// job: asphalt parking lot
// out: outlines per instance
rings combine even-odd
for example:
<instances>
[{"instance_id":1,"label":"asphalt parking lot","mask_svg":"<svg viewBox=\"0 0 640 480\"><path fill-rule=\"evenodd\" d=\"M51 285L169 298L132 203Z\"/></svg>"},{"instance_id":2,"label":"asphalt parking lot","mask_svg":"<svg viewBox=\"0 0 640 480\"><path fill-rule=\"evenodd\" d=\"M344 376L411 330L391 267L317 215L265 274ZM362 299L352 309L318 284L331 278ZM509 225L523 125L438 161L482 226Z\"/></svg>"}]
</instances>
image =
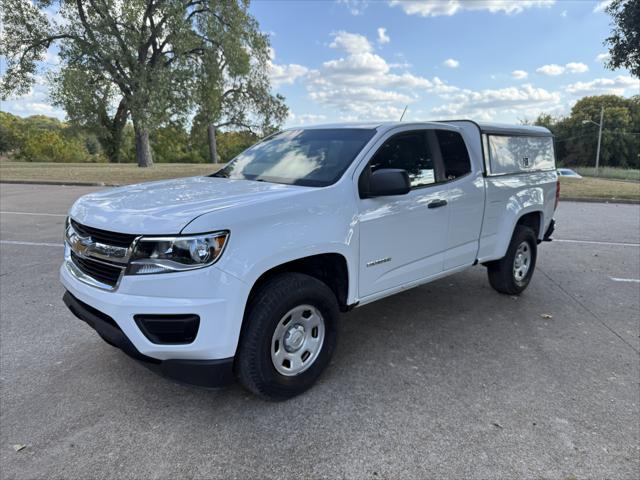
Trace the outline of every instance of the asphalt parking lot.
<instances>
[{"instance_id":1,"label":"asphalt parking lot","mask_svg":"<svg viewBox=\"0 0 640 480\"><path fill-rule=\"evenodd\" d=\"M529 289L519 298L500 295L491 289L482 266L369 305L345 315L339 347L331 366L315 387L302 396L284 403L263 402L237 387L210 391L178 385L156 376L104 342L65 308L57 273L62 258L61 238L65 212L74 199L94 188L0 184L0 476L4 478L305 478L538 478L571 479L595 478L640 479L640 205L560 203L556 241L541 246L538 268ZM17 452L13 445L27 445Z\"/></svg>"}]
</instances>

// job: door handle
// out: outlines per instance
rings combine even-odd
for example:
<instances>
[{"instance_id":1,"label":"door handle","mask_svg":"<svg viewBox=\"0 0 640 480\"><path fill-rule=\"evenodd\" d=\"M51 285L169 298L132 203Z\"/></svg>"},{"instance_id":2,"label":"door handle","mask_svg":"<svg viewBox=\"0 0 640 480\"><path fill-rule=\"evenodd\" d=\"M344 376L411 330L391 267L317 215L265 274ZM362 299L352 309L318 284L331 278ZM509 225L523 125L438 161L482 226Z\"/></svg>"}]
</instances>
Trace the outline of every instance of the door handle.
<instances>
[{"instance_id":1,"label":"door handle","mask_svg":"<svg viewBox=\"0 0 640 480\"><path fill-rule=\"evenodd\" d=\"M430 208L430 209L442 207L447 205L447 201L443 199L439 199L433 201L428 204L428 208Z\"/></svg>"}]
</instances>

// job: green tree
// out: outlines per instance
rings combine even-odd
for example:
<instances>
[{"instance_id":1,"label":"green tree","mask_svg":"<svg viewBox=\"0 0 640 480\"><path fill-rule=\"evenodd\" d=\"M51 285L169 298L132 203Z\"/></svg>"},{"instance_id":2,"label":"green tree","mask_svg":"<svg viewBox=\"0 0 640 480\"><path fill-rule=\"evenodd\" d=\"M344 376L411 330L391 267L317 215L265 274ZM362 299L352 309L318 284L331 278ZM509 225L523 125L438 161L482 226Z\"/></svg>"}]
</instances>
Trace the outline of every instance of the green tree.
<instances>
[{"instance_id":1,"label":"green tree","mask_svg":"<svg viewBox=\"0 0 640 480\"><path fill-rule=\"evenodd\" d=\"M575 103L569 116L555 119L547 115L540 115L535 123L548 128L553 132L556 142L556 158L563 164L581 166L594 166L597 148L598 128L593 122L599 123L601 108L604 108L604 117L600 161L601 165L639 168L640 138L640 96L629 99L614 95L586 96Z\"/></svg>"},{"instance_id":2,"label":"green tree","mask_svg":"<svg viewBox=\"0 0 640 480\"><path fill-rule=\"evenodd\" d=\"M218 144L220 157L220 161L226 163L258 141L260 137L251 131L229 131L227 132L223 132L219 137Z\"/></svg>"},{"instance_id":3,"label":"green tree","mask_svg":"<svg viewBox=\"0 0 640 480\"><path fill-rule=\"evenodd\" d=\"M6 153L18 150L21 146L24 140L22 120L18 117L5 112L0 112L0 153Z\"/></svg>"},{"instance_id":4,"label":"green tree","mask_svg":"<svg viewBox=\"0 0 640 480\"><path fill-rule=\"evenodd\" d=\"M33 130L27 137L19 153L18 158L28 162L60 162L64 163L89 161L91 158L81 140L77 138L65 138L60 130Z\"/></svg>"},{"instance_id":5,"label":"green tree","mask_svg":"<svg viewBox=\"0 0 640 480\"><path fill-rule=\"evenodd\" d=\"M93 133L110 162L117 163L121 162L121 150L124 130L129 114L124 98L119 94L119 90L106 78L102 72L98 73L69 64L58 73L50 75L51 87L50 95L54 105L62 107L65 111L70 122Z\"/></svg>"},{"instance_id":6,"label":"green tree","mask_svg":"<svg viewBox=\"0 0 640 480\"><path fill-rule=\"evenodd\" d=\"M159 128L153 134L152 142L156 161L160 163L169 162L200 163L204 162L204 157L200 155L198 151L193 148L191 144L189 134L180 123L171 123L167 125Z\"/></svg>"},{"instance_id":7,"label":"green tree","mask_svg":"<svg viewBox=\"0 0 640 480\"><path fill-rule=\"evenodd\" d=\"M197 112L194 123L199 126L206 125L210 161L215 164L218 160L216 133L221 128L237 128L265 135L280 126L289 113L281 95L272 95L268 73L270 58L270 49L267 36L261 33L257 22L239 5L234 4L228 7L234 9L234 13L228 16L229 21L223 24L219 22L209 22L201 26L207 37L207 41L217 45L217 49L202 56L202 62L198 72L196 86Z\"/></svg>"},{"instance_id":8,"label":"green tree","mask_svg":"<svg viewBox=\"0 0 640 480\"><path fill-rule=\"evenodd\" d=\"M640 78L640 0L613 0L606 10L612 16L613 24L612 35L605 40L605 45L609 46L611 58L607 64L609 68L614 69L623 67L628 69L635 77Z\"/></svg>"},{"instance_id":9,"label":"green tree","mask_svg":"<svg viewBox=\"0 0 640 480\"><path fill-rule=\"evenodd\" d=\"M255 52L247 49L246 38L238 43L231 39L238 23L268 47L266 37L259 32L258 25L248 12L248 0L130 0L123 2L108 0L63 0L59 1L43 0L31 2L20 0L2 0L1 10L4 27L0 51L7 59L7 68L0 87L3 95L25 93L34 81L37 65L51 45L57 44L62 64L59 81L61 97L56 100L61 105L81 105L84 110L94 102L108 107L100 98L111 95L103 85L109 85L116 93L122 107L128 111L134 127L136 156L139 167L152 165L152 153L149 141L150 132L169 121L187 117L196 107L195 102L201 100L205 91L212 102L222 102L223 90L216 94L215 86L227 84L225 79L214 80L217 73L224 75L225 68L214 71L215 59L249 55L252 59ZM87 88L83 74L95 80L88 95L96 98L67 101L66 96L78 94L78 89ZM65 77L68 67L84 73ZM206 82L198 79L205 70L211 72ZM256 52L257 64L262 65L261 52ZM269 82L264 69L260 81ZM61 17L65 21L55 22L52 18ZM111 111L113 121L117 112ZM87 118L79 113L76 118Z\"/></svg>"}]
</instances>

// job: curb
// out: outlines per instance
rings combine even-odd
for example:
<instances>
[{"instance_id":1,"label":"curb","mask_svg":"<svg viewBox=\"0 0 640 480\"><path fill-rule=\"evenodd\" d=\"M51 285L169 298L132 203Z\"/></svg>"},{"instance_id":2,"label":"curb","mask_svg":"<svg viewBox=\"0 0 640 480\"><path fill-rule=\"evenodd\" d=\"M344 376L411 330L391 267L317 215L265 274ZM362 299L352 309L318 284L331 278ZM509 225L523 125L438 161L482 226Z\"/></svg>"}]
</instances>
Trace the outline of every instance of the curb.
<instances>
[{"instance_id":1,"label":"curb","mask_svg":"<svg viewBox=\"0 0 640 480\"><path fill-rule=\"evenodd\" d=\"M589 197L564 197L560 196L560 203L565 202L595 203L616 204L630 204L635 205L640 204L640 200L630 199L603 198Z\"/></svg>"},{"instance_id":2,"label":"curb","mask_svg":"<svg viewBox=\"0 0 640 480\"><path fill-rule=\"evenodd\" d=\"M101 187L110 186L122 186L122 184L111 183L101 182L77 182L49 181L27 180L0 180L0 184L14 184L37 185L46 185L69 186L103 186Z\"/></svg>"}]
</instances>

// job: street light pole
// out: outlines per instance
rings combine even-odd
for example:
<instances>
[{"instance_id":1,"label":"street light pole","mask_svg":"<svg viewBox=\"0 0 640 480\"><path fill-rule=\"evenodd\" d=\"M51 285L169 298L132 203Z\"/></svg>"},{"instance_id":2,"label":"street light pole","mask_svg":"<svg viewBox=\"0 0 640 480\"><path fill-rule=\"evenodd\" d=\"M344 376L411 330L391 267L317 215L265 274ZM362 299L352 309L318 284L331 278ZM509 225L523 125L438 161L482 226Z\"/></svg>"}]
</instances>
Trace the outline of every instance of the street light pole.
<instances>
[{"instance_id":1,"label":"street light pole","mask_svg":"<svg viewBox=\"0 0 640 480\"><path fill-rule=\"evenodd\" d=\"M595 171L595 175L598 176L599 164L600 157L601 141L602 136L603 124L604 106L602 106L601 109L600 115L599 130L597 148L596 158Z\"/></svg>"},{"instance_id":2,"label":"street light pole","mask_svg":"<svg viewBox=\"0 0 640 480\"><path fill-rule=\"evenodd\" d=\"M584 125L589 123L593 123L595 125L599 127L598 139L596 156L595 171L595 175L598 176L599 165L601 145L602 133L603 129L604 117L604 107L602 105L600 115L600 122L598 123L592 120L588 119L583 120L582 123Z\"/></svg>"}]
</instances>

